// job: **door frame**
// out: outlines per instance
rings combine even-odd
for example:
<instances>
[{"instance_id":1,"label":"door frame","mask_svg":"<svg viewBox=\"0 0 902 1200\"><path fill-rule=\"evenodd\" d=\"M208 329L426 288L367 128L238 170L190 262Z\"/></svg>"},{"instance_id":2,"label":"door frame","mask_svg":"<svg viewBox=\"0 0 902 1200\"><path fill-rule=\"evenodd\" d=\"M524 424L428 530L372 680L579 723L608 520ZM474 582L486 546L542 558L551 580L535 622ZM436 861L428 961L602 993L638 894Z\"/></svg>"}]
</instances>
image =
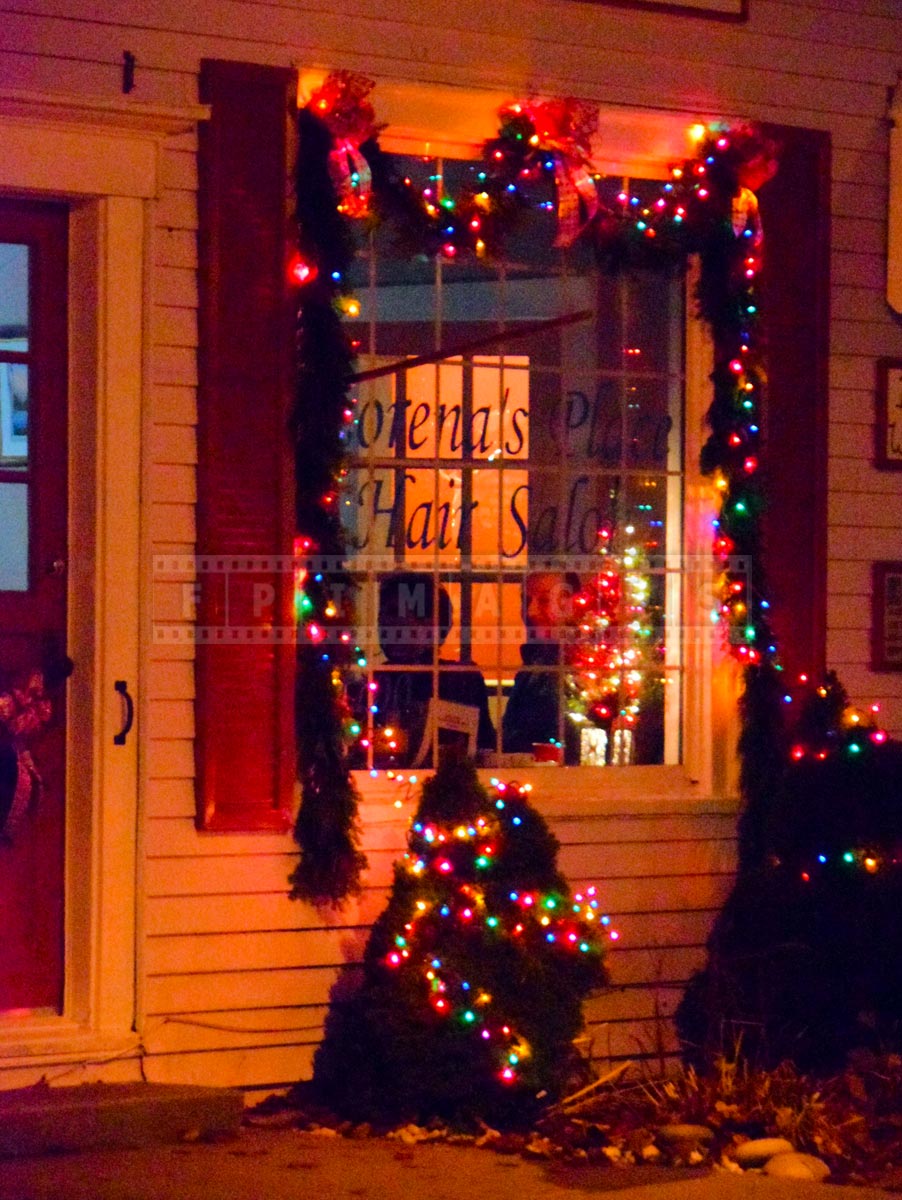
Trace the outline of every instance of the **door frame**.
<instances>
[{"instance_id":1,"label":"door frame","mask_svg":"<svg viewBox=\"0 0 902 1200\"><path fill-rule=\"evenodd\" d=\"M68 651L76 664L68 694L64 997L62 1015L0 1020L0 1087L32 1084L51 1064L77 1064L90 1074L115 1061L118 1075L137 1076L140 1045L136 1032L136 937L140 907L141 779L141 664L148 610L142 518L142 444L149 386L149 328L153 203L160 193L161 144L167 135L192 130L206 110L178 110L5 91L0 94L0 193L7 197L65 200L70 204L69 295L69 502ZM122 699L113 684L124 679L138 702L137 728L123 746L113 742L123 723Z\"/></svg>"}]
</instances>

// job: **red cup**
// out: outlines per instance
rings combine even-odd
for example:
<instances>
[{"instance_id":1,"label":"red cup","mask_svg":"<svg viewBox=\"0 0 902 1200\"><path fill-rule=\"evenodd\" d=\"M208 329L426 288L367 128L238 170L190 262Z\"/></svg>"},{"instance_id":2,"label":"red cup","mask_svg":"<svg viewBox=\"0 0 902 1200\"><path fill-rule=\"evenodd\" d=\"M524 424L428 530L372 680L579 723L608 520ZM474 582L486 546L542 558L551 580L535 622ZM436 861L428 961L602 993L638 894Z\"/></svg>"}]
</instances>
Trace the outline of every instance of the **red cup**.
<instances>
[{"instance_id":1,"label":"red cup","mask_svg":"<svg viewBox=\"0 0 902 1200\"><path fill-rule=\"evenodd\" d=\"M533 743L532 748L534 761L544 763L553 763L558 765L562 765L564 760L564 750L562 746L550 743Z\"/></svg>"}]
</instances>

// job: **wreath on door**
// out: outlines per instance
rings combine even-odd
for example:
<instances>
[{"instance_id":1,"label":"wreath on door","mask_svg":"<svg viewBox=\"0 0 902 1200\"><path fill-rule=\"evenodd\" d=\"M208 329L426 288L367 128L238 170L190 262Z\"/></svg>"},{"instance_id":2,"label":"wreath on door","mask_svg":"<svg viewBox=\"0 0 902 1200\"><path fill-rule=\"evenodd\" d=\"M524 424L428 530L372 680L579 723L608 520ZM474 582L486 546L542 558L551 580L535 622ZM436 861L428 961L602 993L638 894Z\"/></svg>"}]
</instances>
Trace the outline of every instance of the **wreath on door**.
<instances>
[{"instance_id":1,"label":"wreath on door","mask_svg":"<svg viewBox=\"0 0 902 1200\"><path fill-rule=\"evenodd\" d=\"M0 692L0 842L8 843L28 812L33 810L39 801L43 784L29 747L51 721L53 710L43 670L34 670L16 684Z\"/></svg>"}]
</instances>

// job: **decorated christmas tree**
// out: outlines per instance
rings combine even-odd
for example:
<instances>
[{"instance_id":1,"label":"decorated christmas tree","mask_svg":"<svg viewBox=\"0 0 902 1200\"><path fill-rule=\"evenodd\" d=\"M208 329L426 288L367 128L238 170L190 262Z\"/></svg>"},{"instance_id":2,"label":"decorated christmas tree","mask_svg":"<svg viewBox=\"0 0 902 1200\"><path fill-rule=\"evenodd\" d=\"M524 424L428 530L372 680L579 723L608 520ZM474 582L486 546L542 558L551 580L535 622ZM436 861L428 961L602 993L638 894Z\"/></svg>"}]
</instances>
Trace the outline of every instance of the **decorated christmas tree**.
<instances>
[{"instance_id":1,"label":"decorated christmas tree","mask_svg":"<svg viewBox=\"0 0 902 1200\"><path fill-rule=\"evenodd\" d=\"M558 843L529 802L526 788L498 783L490 796L469 762L449 756L425 785L408 837L408 851L396 867L389 903L370 934L358 987L346 1001L334 998L314 1064L314 1087L320 1099L341 1117L385 1123L438 1117L465 1122L482 1118L499 1127L526 1123L573 1078L576 1055L572 1043L582 1029L583 998L606 982L602 944L613 934L592 890L572 897L556 863Z\"/></svg>"},{"instance_id":2,"label":"decorated christmas tree","mask_svg":"<svg viewBox=\"0 0 902 1200\"><path fill-rule=\"evenodd\" d=\"M902 901L902 747L877 726L876 711L855 709L834 674L816 682L803 678L780 698L786 717L782 740L784 759L781 776L741 831L741 862L736 884L711 935L708 966L692 980L677 1019L689 1056L702 1065L741 1041L742 1054L768 1067L790 1058L801 1068L822 1071L840 1066L852 1049L902 1049L902 969L898 917Z\"/></svg>"}]
</instances>

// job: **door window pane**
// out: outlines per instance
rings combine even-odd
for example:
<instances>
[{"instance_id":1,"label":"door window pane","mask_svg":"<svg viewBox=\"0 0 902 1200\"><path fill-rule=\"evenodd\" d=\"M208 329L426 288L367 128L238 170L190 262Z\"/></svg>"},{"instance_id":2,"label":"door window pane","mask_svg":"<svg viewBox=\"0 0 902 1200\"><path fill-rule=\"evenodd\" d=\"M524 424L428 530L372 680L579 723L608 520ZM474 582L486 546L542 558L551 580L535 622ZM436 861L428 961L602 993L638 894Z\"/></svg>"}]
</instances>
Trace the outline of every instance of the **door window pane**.
<instances>
[{"instance_id":1,"label":"door window pane","mask_svg":"<svg viewBox=\"0 0 902 1200\"><path fill-rule=\"evenodd\" d=\"M29 302L28 276L29 270L29 246L21 244L0 242L0 351L7 349L28 350ZM17 344L11 345L11 340Z\"/></svg>"},{"instance_id":2,"label":"door window pane","mask_svg":"<svg viewBox=\"0 0 902 1200\"><path fill-rule=\"evenodd\" d=\"M27 485L0 482L0 591L25 591L28 587L28 536Z\"/></svg>"},{"instance_id":3,"label":"door window pane","mask_svg":"<svg viewBox=\"0 0 902 1200\"><path fill-rule=\"evenodd\" d=\"M26 467L28 460L28 418L29 414L28 397L28 365L23 362L0 362L0 468Z\"/></svg>"},{"instance_id":4,"label":"door window pane","mask_svg":"<svg viewBox=\"0 0 902 1200\"><path fill-rule=\"evenodd\" d=\"M3 476L0 486L0 590L24 591L28 589L28 492L29 338L29 286L30 250L26 244L0 242L0 470Z\"/></svg>"}]
</instances>

